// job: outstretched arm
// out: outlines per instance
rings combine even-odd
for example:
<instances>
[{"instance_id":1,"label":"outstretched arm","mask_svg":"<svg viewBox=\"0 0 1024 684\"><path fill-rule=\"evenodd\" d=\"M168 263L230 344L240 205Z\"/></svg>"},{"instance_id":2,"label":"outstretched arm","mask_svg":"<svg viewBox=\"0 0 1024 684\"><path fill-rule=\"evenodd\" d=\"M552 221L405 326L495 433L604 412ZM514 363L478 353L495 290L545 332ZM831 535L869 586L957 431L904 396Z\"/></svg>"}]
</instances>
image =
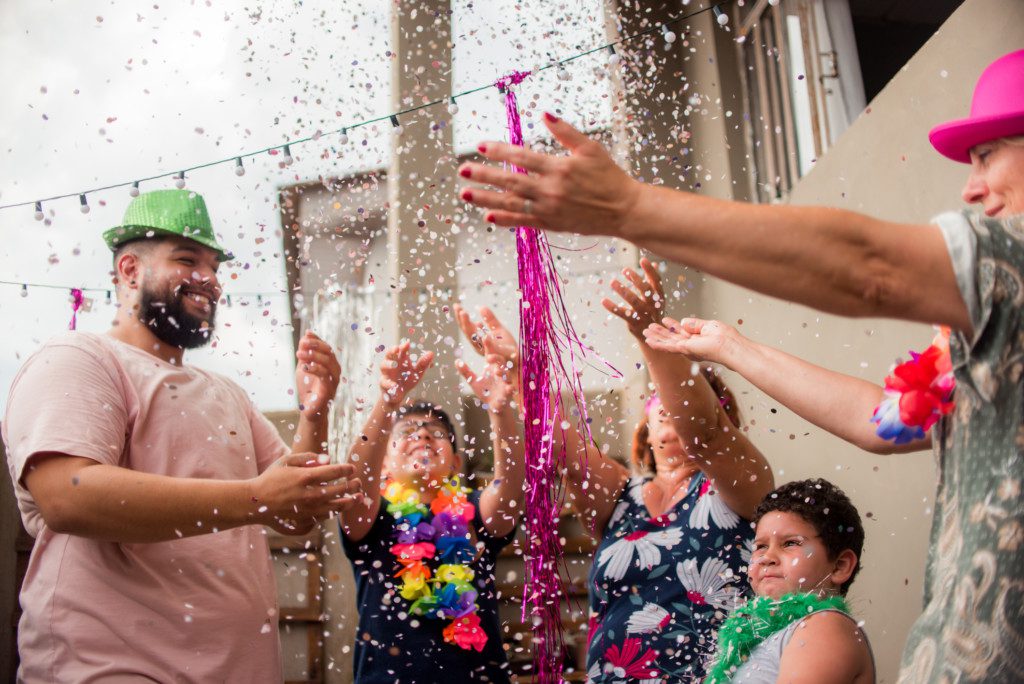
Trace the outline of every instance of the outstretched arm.
<instances>
[{"instance_id":1,"label":"outstretched arm","mask_svg":"<svg viewBox=\"0 0 1024 684\"><path fill-rule=\"evenodd\" d=\"M296 385L298 393L300 415L292 447L292 453L312 452L321 453L326 452L330 409L337 391L341 373L340 364L332 347L309 330L300 339L296 355Z\"/></svg>"},{"instance_id":2,"label":"outstretched arm","mask_svg":"<svg viewBox=\"0 0 1024 684\"><path fill-rule=\"evenodd\" d=\"M381 367L380 396L375 403L361 432L349 451L349 462L354 466L361 483L361 495L357 503L342 515L342 528L351 541L360 541L370 531L379 512L381 499L382 471L395 411L400 407L406 395L416 387L431 364L434 356L432 352L425 352L414 362L409 353L410 343L407 341L388 350Z\"/></svg>"},{"instance_id":3,"label":"outstretched arm","mask_svg":"<svg viewBox=\"0 0 1024 684\"><path fill-rule=\"evenodd\" d=\"M463 361L457 361L458 369L483 405L489 418L494 457L494 480L480 495L480 511L485 527L493 536L503 537L513 530L519 522L523 511L523 486L525 475L524 445L512 400L514 392L511 380L511 370L500 355L494 353L493 343L486 337L483 343L488 365L479 377Z\"/></svg>"},{"instance_id":4,"label":"outstretched arm","mask_svg":"<svg viewBox=\"0 0 1024 684\"><path fill-rule=\"evenodd\" d=\"M588 532L600 538L629 475L627 469L619 463L603 455L595 445L582 437L573 425L564 430L556 424L552 449L559 449L564 439L567 456L565 479L567 499L572 502ZM482 355L493 354L509 369L509 381L513 383L516 396L520 396L520 373L518 351L515 338L488 307L480 307L481 321L477 322L460 306L456 305L455 312L459 326L476 351Z\"/></svg>"},{"instance_id":5,"label":"outstretched arm","mask_svg":"<svg viewBox=\"0 0 1024 684\"><path fill-rule=\"evenodd\" d=\"M663 406L671 418L684 450L713 482L724 502L734 511L747 519L751 518L758 504L774 486L771 468L762 454L730 420L719 398L702 373L693 371L693 362L685 357L655 350L645 342L643 331L663 315L665 298L659 274L651 262L644 257L640 264L644 274L643 278L632 269L622 269L630 286L614 281L611 286L626 304L617 304L605 298L602 303L606 309L623 319L637 339Z\"/></svg>"},{"instance_id":6,"label":"outstretched arm","mask_svg":"<svg viewBox=\"0 0 1024 684\"><path fill-rule=\"evenodd\" d=\"M720 322L689 318L680 322L666 318L663 325L654 324L644 331L649 345L663 352L681 354L692 359L718 363L738 373L767 394L806 420L867 451L882 454L916 451L929 448L931 444L930 436L901 445L882 439L869 419L883 397L883 388L864 380L822 368L781 351L745 338L733 328Z\"/></svg>"},{"instance_id":7,"label":"outstretched arm","mask_svg":"<svg viewBox=\"0 0 1024 684\"><path fill-rule=\"evenodd\" d=\"M479 146L487 160L510 163L529 171L529 176L473 162L461 165L460 175L501 190L463 188L461 198L489 210L486 219L502 226L530 225L551 230L592 233L624 238L665 257L760 292L846 316L878 316L946 325L970 335L972 327L941 232L933 226L896 224L847 211L816 207L771 206L721 200L636 182L617 166L602 146L557 117L545 113L545 125L570 155L557 157L498 142L488 142ZM531 212L523 213L525 199L531 201Z\"/></svg>"},{"instance_id":8,"label":"outstretched arm","mask_svg":"<svg viewBox=\"0 0 1024 684\"><path fill-rule=\"evenodd\" d=\"M316 454L292 454L284 456L252 480L225 480L163 476L97 462L91 459L53 452L34 456L25 469L24 482L40 509L46 525L55 532L99 540L126 543L152 543L211 533L250 524L266 524L285 534L302 534L330 515L353 505L358 483L348 479L354 470L347 464L321 465Z\"/></svg>"}]
</instances>

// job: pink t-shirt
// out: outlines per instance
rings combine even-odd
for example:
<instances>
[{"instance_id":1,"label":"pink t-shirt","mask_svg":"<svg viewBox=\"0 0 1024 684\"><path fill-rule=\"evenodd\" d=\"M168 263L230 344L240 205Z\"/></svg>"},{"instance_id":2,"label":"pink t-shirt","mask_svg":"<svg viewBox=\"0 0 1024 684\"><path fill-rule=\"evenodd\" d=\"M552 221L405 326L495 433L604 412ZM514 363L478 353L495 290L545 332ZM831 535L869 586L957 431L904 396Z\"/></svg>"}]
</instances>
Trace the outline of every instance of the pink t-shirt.
<instances>
[{"instance_id":1,"label":"pink t-shirt","mask_svg":"<svg viewBox=\"0 0 1024 684\"><path fill-rule=\"evenodd\" d=\"M173 366L142 350L104 335L73 331L49 341L26 361L11 387L3 429L9 465L25 527L36 538L20 600L25 611L20 626L21 677L29 682L139 681L265 682L282 680L276 592L267 543L261 526L249 526L173 541L143 544L103 542L54 532L47 527L22 480L28 461L41 452L59 452L125 468L172 477L222 479L251 479L289 450L269 421L255 407L242 389L227 378L193 367Z\"/></svg>"}]
</instances>

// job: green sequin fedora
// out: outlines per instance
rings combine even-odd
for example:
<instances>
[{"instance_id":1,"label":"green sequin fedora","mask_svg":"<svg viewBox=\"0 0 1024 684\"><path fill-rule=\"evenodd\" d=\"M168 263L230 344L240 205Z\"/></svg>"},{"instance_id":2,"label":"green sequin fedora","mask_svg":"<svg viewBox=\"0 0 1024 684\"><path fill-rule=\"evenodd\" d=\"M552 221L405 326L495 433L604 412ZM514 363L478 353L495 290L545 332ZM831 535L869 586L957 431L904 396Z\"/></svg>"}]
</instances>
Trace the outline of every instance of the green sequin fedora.
<instances>
[{"instance_id":1,"label":"green sequin fedora","mask_svg":"<svg viewBox=\"0 0 1024 684\"><path fill-rule=\"evenodd\" d=\"M146 192L133 199L127 208L121 225L111 228L103 233L103 238L112 252L122 243L136 239L154 237L159 234L181 236L203 245L217 252L219 261L230 261L234 256L217 242L203 196L189 190L166 189Z\"/></svg>"}]
</instances>

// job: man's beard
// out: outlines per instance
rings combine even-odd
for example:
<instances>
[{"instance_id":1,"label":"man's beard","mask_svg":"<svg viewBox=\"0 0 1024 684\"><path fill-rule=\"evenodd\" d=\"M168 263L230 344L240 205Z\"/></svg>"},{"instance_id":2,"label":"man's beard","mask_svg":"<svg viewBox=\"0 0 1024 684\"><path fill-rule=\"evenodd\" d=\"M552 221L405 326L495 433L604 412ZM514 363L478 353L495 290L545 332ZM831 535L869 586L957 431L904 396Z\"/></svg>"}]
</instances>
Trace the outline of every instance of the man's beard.
<instances>
[{"instance_id":1,"label":"man's beard","mask_svg":"<svg viewBox=\"0 0 1024 684\"><path fill-rule=\"evenodd\" d=\"M210 311L208 315L197 317L185 310L185 300L187 296L184 286L179 285L173 288L169 287L166 292L160 293L146 289L141 294L139 309L139 320L149 328L157 338L169 345L183 349L192 349L202 347L210 341L212 335L217 304L214 295L208 292L210 299ZM192 286L195 290L207 291L204 287Z\"/></svg>"}]
</instances>

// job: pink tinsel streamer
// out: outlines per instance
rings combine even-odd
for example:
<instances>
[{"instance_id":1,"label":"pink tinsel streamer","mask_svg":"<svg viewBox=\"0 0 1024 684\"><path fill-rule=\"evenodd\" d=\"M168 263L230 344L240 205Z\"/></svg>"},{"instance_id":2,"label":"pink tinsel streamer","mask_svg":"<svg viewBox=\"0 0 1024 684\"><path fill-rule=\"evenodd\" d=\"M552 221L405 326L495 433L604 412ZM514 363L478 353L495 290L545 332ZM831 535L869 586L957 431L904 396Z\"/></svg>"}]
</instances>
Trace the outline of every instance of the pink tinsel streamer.
<instances>
[{"instance_id":1,"label":"pink tinsel streamer","mask_svg":"<svg viewBox=\"0 0 1024 684\"><path fill-rule=\"evenodd\" d=\"M564 389L571 393L579 412L581 431L590 439L582 386L575 359L586 354L585 348L573 328L563 300L560 281L545 233L527 226L518 226L516 230L518 278L521 295L520 328L520 350L526 450L526 497L524 511L527 540L523 617L534 626L534 675L541 684L554 684L561 680L564 638L561 622L561 598L565 589L559 572L562 550L557 529L562 498L561 477L566 461L564 439L560 449L552 449L555 417L562 414L560 394ZM515 72L494 84L505 94L510 144L523 146L522 130L516 98L511 88L526 78L530 72ZM523 169L513 166L514 172L525 173ZM568 353L568 366L562 357Z\"/></svg>"},{"instance_id":2,"label":"pink tinsel streamer","mask_svg":"<svg viewBox=\"0 0 1024 684\"><path fill-rule=\"evenodd\" d=\"M84 295L82 290L74 287L71 291L72 305L72 316L69 325L69 330L75 330L77 323L77 313L83 305L84 299Z\"/></svg>"}]
</instances>

